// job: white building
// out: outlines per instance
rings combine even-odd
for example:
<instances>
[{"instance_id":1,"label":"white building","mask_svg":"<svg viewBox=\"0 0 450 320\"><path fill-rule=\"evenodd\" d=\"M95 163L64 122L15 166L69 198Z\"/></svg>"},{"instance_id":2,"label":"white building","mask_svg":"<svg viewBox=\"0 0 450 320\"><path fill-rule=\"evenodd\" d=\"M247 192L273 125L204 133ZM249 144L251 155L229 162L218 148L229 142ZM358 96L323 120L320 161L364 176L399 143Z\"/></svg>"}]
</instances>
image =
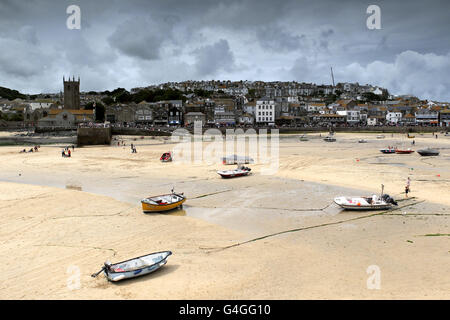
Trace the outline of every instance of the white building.
<instances>
[{"instance_id":1,"label":"white building","mask_svg":"<svg viewBox=\"0 0 450 320\"><path fill-rule=\"evenodd\" d=\"M257 123L274 123L275 121L275 101L271 99L266 98L262 98L256 102L255 114L255 118Z\"/></svg>"},{"instance_id":2,"label":"white building","mask_svg":"<svg viewBox=\"0 0 450 320\"><path fill-rule=\"evenodd\" d=\"M389 123L396 124L400 122L402 118L402 113L400 112L388 112L386 115L386 119Z\"/></svg>"},{"instance_id":3,"label":"white building","mask_svg":"<svg viewBox=\"0 0 450 320\"><path fill-rule=\"evenodd\" d=\"M307 103L306 106L306 110L311 113L320 113L320 111L324 111L326 107L325 103Z\"/></svg>"},{"instance_id":4,"label":"white building","mask_svg":"<svg viewBox=\"0 0 450 320\"><path fill-rule=\"evenodd\" d=\"M346 119L347 123L351 124L355 124L360 122L361 120L361 115L359 110L340 110L342 111L337 111L336 114L344 116L346 116Z\"/></svg>"},{"instance_id":5,"label":"white building","mask_svg":"<svg viewBox=\"0 0 450 320\"><path fill-rule=\"evenodd\" d=\"M299 101L298 96L288 96L287 99L288 102L291 103L298 103Z\"/></svg>"}]
</instances>

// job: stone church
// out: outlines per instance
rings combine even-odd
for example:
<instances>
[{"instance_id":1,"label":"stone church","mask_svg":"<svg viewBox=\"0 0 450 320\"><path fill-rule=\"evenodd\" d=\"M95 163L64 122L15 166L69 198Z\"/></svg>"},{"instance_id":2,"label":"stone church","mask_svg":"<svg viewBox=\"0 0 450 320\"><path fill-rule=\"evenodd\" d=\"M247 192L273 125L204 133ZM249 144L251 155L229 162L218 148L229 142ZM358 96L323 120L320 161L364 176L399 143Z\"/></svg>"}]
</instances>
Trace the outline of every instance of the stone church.
<instances>
[{"instance_id":1,"label":"stone church","mask_svg":"<svg viewBox=\"0 0 450 320\"><path fill-rule=\"evenodd\" d=\"M80 108L80 79L79 77L76 81L74 77L70 81L70 76L67 82L63 76L64 90L64 109L77 110L81 109Z\"/></svg>"}]
</instances>

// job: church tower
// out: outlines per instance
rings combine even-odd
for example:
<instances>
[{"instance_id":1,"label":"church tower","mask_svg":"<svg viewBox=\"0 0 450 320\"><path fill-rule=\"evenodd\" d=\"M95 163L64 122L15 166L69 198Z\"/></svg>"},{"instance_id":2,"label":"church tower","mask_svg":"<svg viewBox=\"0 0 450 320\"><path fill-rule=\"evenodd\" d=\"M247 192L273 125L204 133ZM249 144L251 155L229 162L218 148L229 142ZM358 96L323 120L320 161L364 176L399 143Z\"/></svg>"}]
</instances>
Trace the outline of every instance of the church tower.
<instances>
[{"instance_id":1,"label":"church tower","mask_svg":"<svg viewBox=\"0 0 450 320\"><path fill-rule=\"evenodd\" d=\"M67 82L63 76L64 90L64 109L74 109L79 110L80 108L80 78L76 81L74 77L71 81L69 76Z\"/></svg>"}]
</instances>

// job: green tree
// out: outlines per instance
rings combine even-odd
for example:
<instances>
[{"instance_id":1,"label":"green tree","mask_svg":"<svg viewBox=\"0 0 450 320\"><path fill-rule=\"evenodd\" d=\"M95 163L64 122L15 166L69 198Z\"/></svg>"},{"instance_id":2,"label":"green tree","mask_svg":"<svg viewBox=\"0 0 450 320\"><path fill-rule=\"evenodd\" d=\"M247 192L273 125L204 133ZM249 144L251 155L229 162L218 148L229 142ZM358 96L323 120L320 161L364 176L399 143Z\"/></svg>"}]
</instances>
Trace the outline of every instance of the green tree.
<instances>
[{"instance_id":1,"label":"green tree","mask_svg":"<svg viewBox=\"0 0 450 320\"><path fill-rule=\"evenodd\" d=\"M106 105L110 105L114 103L114 99L112 97L108 96L103 98L102 97L102 102L106 104Z\"/></svg>"},{"instance_id":2,"label":"green tree","mask_svg":"<svg viewBox=\"0 0 450 320\"><path fill-rule=\"evenodd\" d=\"M95 111L95 120L98 122L104 122L105 118L105 107L102 103L98 102L96 102Z\"/></svg>"}]
</instances>

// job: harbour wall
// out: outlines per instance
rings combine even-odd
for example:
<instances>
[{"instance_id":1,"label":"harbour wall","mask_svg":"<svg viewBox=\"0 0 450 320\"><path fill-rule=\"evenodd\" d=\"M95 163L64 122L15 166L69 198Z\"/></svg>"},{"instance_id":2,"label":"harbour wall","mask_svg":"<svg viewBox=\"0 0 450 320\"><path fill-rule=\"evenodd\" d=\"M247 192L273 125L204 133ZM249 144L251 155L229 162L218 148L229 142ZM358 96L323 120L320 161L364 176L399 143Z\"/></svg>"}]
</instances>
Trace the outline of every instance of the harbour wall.
<instances>
[{"instance_id":1,"label":"harbour wall","mask_svg":"<svg viewBox=\"0 0 450 320\"><path fill-rule=\"evenodd\" d=\"M77 128L77 146L94 145L110 145L112 136L112 132L111 128L92 128Z\"/></svg>"}]
</instances>

